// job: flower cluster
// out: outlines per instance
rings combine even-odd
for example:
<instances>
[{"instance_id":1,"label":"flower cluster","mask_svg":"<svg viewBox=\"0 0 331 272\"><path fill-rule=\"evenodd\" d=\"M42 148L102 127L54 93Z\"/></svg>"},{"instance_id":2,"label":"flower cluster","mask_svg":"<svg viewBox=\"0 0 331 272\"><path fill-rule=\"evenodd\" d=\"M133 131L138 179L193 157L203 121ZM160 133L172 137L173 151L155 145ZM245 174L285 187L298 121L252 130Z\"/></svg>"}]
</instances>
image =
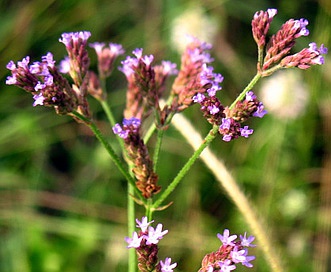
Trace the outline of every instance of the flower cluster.
<instances>
[{"instance_id":1,"label":"flower cluster","mask_svg":"<svg viewBox=\"0 0 331 272\"><path fill-rule=\"evenodd\" d=\"M254 266L250 262L255 259L255 256L248 256L248 247L255 247L255 245L251 244L256 237L252 236L246 237L246 233L242 236L241 234L239 240L236 240L238 235L230 235L229 229L225 229L223 234L217 234L217 236L220 240L222 242L222 246L216 251L206 255L202 261L202 264L199 272L227 271L236 270L236 264L240 263L245 266L250 268Z\"/></svg>"},{"instance_id":2,"label":"flower cluster","mask_svg":"<svg viewBox=\"0 0 331 272\"><path fill-rule=\"evenodd\" d=\"M131 162L133 166L132 171L137 179L136 184L137 188L142 192L142 194L145 198L149 198L160 191L161 187L157 185L158 175L154 172L152 159L151 160L146 146L140 136L139 132L141 124L141 120L135 117L127 119L123 119L122 126L118 123L114 125L113 132L120 137L124 139L125 149L127 153L127 159Z\"/></svg>"},{"instance_id":3,"label":"flower cluster","mask_svg":"<svg viewBox=\"0 0 331 272\"><path fill-rule=\"evenodd\" d=\"M172 108L177 112L182 111L191 105L192 105L192 97L199 93L202 93L206 91L207 80L209 80L207 73L212 71L207 69L207 64L213 61L213 59L207 51L211 49L212 45L208 43L202 42L194 37L189 36L187 37L190 41L187 46L185 51L182 56L181 61L181 67L179 72L173 84L171 92L171 96L173 97L172 104ZM201 78L201 73L206 72L206 76L203 78ZM217 90L216 86L213 87Z\"/></svg>"},{"instance_id":4,"label":"flower cluster","mask_svg":"<svg viewBox=\"0 0 331 272\"><path fill-rule=\"evenodd\" d=\"M127 248L135 248L138 256L138 266L140 271L145 272L149 271L162 272L172 272L177 265L177 263L171 264L171 258L166 258L164 262L162 261L158 262L158 248L157 243L162 239L164 235L168 233L168 230L162 230L163 226L162 224L158 224L155 228L149 225L155 221L153 220L148 223L147 217L143 217L141 221L136 218L137 226L141 230L138 232L133 232L132 237L126 237L125 239L128 244Z\"/></svg>"},{"instance_id":5,"label":"flower cluster","mask_svg":"<svg viewBox=\"0 0 331 272\"><path fill-rule=\"evenodd\" d=\"M154 55L143 55L143 49L137 48L132 52L135 57L128 56L125 60L121 62L122 66L118 69L123 72L127 78L128 84L126 104L126 108L124 112L124 117L127 118L134 116L143 120L154 110L156 115L157 125L161 125L165 121L160 120L160 116L162 115L159 100L165 89L166 79L171 75L177 74L176 64L174 64L169 61L162 61L162 65L152 65L154 59Z\"/></svg>"},{"instance_id":6,"label":"flower cluster","mask_svg":"<svg viewBox=\"0 0 331 272\"><path fill-rule=\"evenodd\" d=\"M84 116L89 116L88 104L85 99L84 91L77 88L73 88L65 78L61 74L55 65L55 62L51 53L47 53L47 55L43 56L41 62L36 62L29 64L30 60L29 56L25 57L22 61L18 61L16 65L12 60L7 64L7 68L10 70L12 75L7 77L6 84L17 86L32 94L34 101L33 106L41 105L48 106L53 106L58 114L69 114L75 110L81 112Z\"/></svg>"},{"instance_id":7,"label":"flower cluster","mask_svg":"<svg viewBox=\"0 0 331 272\"><path fill-rule=\"evenodd\" d=\"M114 62L118 56L124 54L125 52L121 44L109 43L109 47L105 47L105 43L96 42L91 44L90 43L90 47L94 48L96 52L98 59L98 70L100 78L104 79L110 75L114 67Z\"/></svg>"},{"instance_id":8,"label":"flower cluster","mask_svg":"<svg viewBox=\"0 0 331 272\"><path fill-rule=\"evenodd\" d=\"M252 21L252 28L253 36L259 48L259 58L258 69L262 76L268 76L276 70L283 68L297 67L301 69L306 69L316 64L320 65L324 63L324 59L322 55L327 53L327 48L325 48L323 44L318 48L316 43L310 43L309 48L305 48L297 54L289 55L290 52L294 46L297 38L309 35L309 31L306 27L308 24L308 20L303 18L299 19L300 20L290 19L284 23L277 33L272 36L267 44L266 43L268 30L269 30L270 24L274 17L277 13L277 9L269 9L266 11L262 11L256 12ZM263 60L262 61L264 47L266 52Z\"/></svg>"}]
</instances>

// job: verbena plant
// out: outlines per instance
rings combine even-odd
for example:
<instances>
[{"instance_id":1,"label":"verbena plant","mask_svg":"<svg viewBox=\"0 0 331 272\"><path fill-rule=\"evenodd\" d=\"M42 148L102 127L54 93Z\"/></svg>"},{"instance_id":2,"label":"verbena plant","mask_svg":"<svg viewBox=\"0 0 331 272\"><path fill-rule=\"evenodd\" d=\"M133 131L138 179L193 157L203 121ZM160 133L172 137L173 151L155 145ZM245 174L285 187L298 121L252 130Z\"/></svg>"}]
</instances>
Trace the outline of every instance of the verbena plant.
<instances>
[{"instance_id":1,"label":"verbena plant","mask_svg":"<svg viewBox=\"0 0 331 272\"><path fill-rule=\"evenodd\" d=\"M165 209L170 205L165 202L201 154L219 134L226 143L241 137L247 138L254 133L244 122L253 117L262 118L267 112L263 104L252 90L254 86L261 78L270 76L278 70L292 68L307 69L314 65L324 64L323 54L327 54L327 48L322 45L318 47L314 42L294 55L292 50L298 37L309 35L307 19L295 20L291 19L284 23L274 36L268 37L269 26L277 12L276 8L256 12L252 21L252 33L258 49L257 68L256 74L230 106L224 106L218 96L224 76L215 72L211 64L214 60L208 52L212 46L189 35L186 49L182 55L180 67L169 61L163 61L159 64L153 64L154 55L144 55L141 48L136 49L122 61L119 70L125 74L127 81L126 104L123 121L119 123L115 119L110 106L106 101L107 94L106 81L113 71L116 59L125 52L120 44L88 43L91 33L86 31L63 34L59 41L65 45L68 55L57 67L51 52L47 53L40 62L30 63L30 58L26 57L16 63L10 61L6 67L12 72L5 82L10 85L15 85L32 94L34 101L33 106L41 105L51 107L60 115L70 115L79 123L88 126L109 154L111 159L128 182L128 229L129 237L125 238L128 248L132 248L129 255L129 271L158 271L173 271L177 265L169 258L160 261L158 255L159 248L158 243L168 231L164 230L162 223L152 226L154 213ZM164 134L172 123L174 116L196 103L200 104L201 113L211 125L211 129L186 163L165 189L158 184L158 163ZM219 249L203 257L199 271L232 271L240 264L250 268L255 257L249 255L248 248L253 246L254 236L240 235L231 235L229 230L225 229L223 233L217 235L221 242ZM272 270L279 271L283 269L276 254L272 249L250 203L232 179L223 177L222 182L228 193L250 224L261 248ZM105 112L118 143L124 153L118 154L100 131L92 116L87 98L88 94L97 99ZM98 59L98 73L91 71L88 46L94 48ZM136 220L135 203L144 207L145 216ZM152 156L148 149L149 140L155 132L157 139ZM166 92L170 76L175 76L170 92ZM210 167L218 165L217 159L210 156ZM154 121L151 126L147 126L150 119ZM170 93L168 97L164 98L164 93Z\"/></svg>"}]
</instances>

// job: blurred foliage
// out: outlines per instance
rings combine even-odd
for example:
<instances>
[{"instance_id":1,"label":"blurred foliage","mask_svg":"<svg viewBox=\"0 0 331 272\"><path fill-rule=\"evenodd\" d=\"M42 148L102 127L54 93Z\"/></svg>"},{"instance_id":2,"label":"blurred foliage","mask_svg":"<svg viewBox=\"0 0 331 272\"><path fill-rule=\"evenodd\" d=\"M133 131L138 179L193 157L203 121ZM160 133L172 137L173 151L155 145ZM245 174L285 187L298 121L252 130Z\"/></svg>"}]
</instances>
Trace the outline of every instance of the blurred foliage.
<instances>
[{"instance_id":1,"label":"blurred foliage","mask_svg":"<svg viewBox=\"0 0 331 272\"><path fill-rule=\"evenodd\" d=\"M129 54L133 48L143 47L146 54L154 54L157 62L167 58L179 64L180 57L171 43L172 22L176 16L193 6L201 7L207 15L215 20L218 30L213 42L214 48L211 52L215 59L215 69L225 76L222 94L223 102L230 103L255 73L256 48L251 35L250 21L256 11L270 7L279 9L270 31L275 31L289 18L308 18L311 36L300 39L297 47L301 49L312 40L330 47L331 20L331 6L328 0L259 1L249 0L165 1L143 0L84 0L80 1L30 0L1 0L0 5L0 75L1 79L0 142L0 271L9 272L44 271L48 272L95 271L126 271L127 248L124 239L126 232L126 182L110 161L106 153L88 130L67 117L55 115L52 109L40 107L32 108L32 97L21 90L4 84L8 71L5 67L9 60L18 61L28 54L34 60L51 51L58 61L65 56L65 48L57 41L63 32L89 30L92 34L91 40L121 43ZM326 56L326 65L302 72L311 96L304 115L294 120L282 120L271 114L250 124L256 131L251 138L225 143L220 138L211 144L212 149L224 160L253 202L270 231L270 237L281 250L286 271L330 271L330 220L331 162L330 126L331 122L330 69L330 57ZM162 222L169 233L160 243L160 257L171 256L178 264L176 271L197 271L202 258L206 253L216 250L220 244L215 235L227 227L233 232L250 232L246 223L202 162L198 161L170 199L175 203L166 210L156 214L155 222ZM171 126L166 134L160 161L160 182L164 187L192 154L192 149ZM116 69L108 82L109 102L120 121L125 99L125 77ZM100 127L112 143L116 143L104 116L96 102L91 99L91 106ZM210 126L203 120L197 106L185 112L204 136ZM253 253L257 255L252 271L268 271L265 261L257 246ZM91 49L92 69L96 67L94 53ZM144 209L138 207L139 217Z\"/></svg>"}]
</instances>

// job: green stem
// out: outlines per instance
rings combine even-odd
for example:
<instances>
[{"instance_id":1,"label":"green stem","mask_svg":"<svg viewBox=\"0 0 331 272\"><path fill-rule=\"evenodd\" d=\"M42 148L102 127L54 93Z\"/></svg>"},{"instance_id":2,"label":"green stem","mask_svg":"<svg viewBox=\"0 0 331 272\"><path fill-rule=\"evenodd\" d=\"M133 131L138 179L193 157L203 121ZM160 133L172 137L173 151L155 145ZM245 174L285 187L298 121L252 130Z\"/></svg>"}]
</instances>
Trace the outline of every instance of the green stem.
<instances>
[{"instance_id":1,"label":"green stem","mask_svg":"<svg viewBox=\"0 0 331 272\"><path fill-rule=\"evenodd\" d=\"M155 210L160 207L160 206L163 202L174 190L182 179L192 166L196 160L197 160L204 149L210 144L212 140L216 137L219 126L215 125L214 125L198 149L195 151L191 157L179 172L172 182L169 185L166 189L153 205L153 207L152 211Z\"/></svg>"},{"instance_id":2,"label":"green stem","mask_svg":"<svg viewBox=\"0 0 331 272\"><path fill-rule=\"evenodd\" d=\"M108 104L107 101L103 100L101 100L100 103L101 104L103 109L106 114L108 120L112 127L113 126L116 124L116 121L112 112L110 109Z\"/></svg>"},{"instance_id":3,"label":"green stem","mask_svg":"<svg viewBox=\"0 0 331 272\"><path fill-rule=\"evenodd\" d=\"M85 117L79 113L77 112L73 112L73 115L87 124L87 125L92 131L96 137L104 147L106 149L112 160L119 170L131 185L133 185L136 189L134 179L131 177L129 173L125 168L121 160L110 145L105 139L103 135L98 128L94 122L91 122L91 120ZM137 188L136 191L139 197L141 195L138 190Z\"/></svg>"},{"instance_id":4,"label":"green stem","mask_svg":"<svg viewBox=\"0 0 331 272\"><path fill-rule=\"evenodd\" d=\"M260 47L258 47L258 68L260 72L262 69L263 62L264 52L264 46Z\"/></svg>"},{"instance_id":5,"label":"green stem","mask_svg":"<svg viewBox=\"0 0 331 272\"><path fill-rule=\"evenodd\" d=\"M155 150L153 156L153 163L154 163L153 167L153 171L156 172L159 156L160 151L162 143L162 142L164 131L163 129L159 129L157 135L157 141L155 146Z\"/></svg>"},{"instance_id":6,"label":"green stem","mask_svg":"<svg viewBox=\"0 0 331 272\"><path fill-rule=\"evenodd\" d=\"M258 81L261 77L261 74L259 73L258 72L245 88L236 99L231 105L229 108L231 109L235 106L237 102L243 100L247 92L251 90L253 87Z\"/></svg>"},{"instance_id":7,"label":"green stem","mask_svg":"<svg viewBox=\"0 0 331 272\"><path fill-rule=\"evenodd\" d=\"M131 237L133 232L135 231L135 207L133 198L130 196L134 195L135 189L136 187L134 186L130 183L128 183L128 196L127 200L128 210L127 214L128 224L128 237ZM136 272L137 263L136 252L134 248L130 248L132 249L129 249L128 266L128 271L131 272Z\"/></svg>"}]
</instances>

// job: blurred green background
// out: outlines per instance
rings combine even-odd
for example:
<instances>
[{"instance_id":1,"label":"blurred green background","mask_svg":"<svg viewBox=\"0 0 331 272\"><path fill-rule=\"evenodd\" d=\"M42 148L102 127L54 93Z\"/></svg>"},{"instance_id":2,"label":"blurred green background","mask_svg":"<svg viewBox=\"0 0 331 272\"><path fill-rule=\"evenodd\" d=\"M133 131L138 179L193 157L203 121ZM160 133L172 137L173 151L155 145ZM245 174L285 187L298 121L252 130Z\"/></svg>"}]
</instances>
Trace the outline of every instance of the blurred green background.
<instances>
[{"instance_id":1,"label":"blurred green background","mask_svg":"<svg viewBox=\"0 0 331 272\"><path fill-rule=\"evenodd\" d=\"M92 31L90 42L101 41L121 43L128 54L135 48L143 46L145 54L154 54L156 62L166 59L180 64L179 43L184 31L189 31L212 43L215 70L225 77L221 98L225 105L230 103L255 74L256 60L256 47L251 34L250 23L254 12L271 7L278 8L278 13L271 26L273 33L289 18L308 18L311 36L300 38L295 49L300 50L312 41L330 46L331 20L331 3L327 0L314 1L304 0L283 1L228 0L187 1L123 0L97 0L67 1L35 0L27 1L1 0L0 5L0 85L0 272L26 272L127 271L126 226L126 182L110 161L107 154L87 129L66 116L57 116L53 109L41 107L32 108L32 96L13 86L5 86L5 80L9 73L5 66L11 60L17 61L29 54L34 62L51 50L58 63L66 54L64 46L57 41L62 33L83 30ZM220 137L211 144L212 149L224 161L254 204L267 227L272 241L280 249L285 271L331 271L330 244L331 208L331 74L330 57L326 56L326 65L280 77L280 72L274 81L263 80L253 90L270 100L270 113L262 119L253 119L249 124L256 132L248 139L241 139L228 143L223 142ZM198 161L177 189L168 200L175 202L167 210L155 214L155 222L162 222L169 233L160 243L159 258L171 257L178 265L175 271L197 271L204 254L217 250L220 244L215 235L227 228L236 233L250 232L248 225L202 162ZM170 127L165 136L160 162L160 184L164 186L173 178L192 153L192 149L175 129ZM116 68L108 82L109 102L120 122L124 106L126 84L124 76ZM91 98L91 107L100 127L110 141L117 144L100 106ZM196 105L184 113L204 136L210 128ZM258 256L251 271L270 271L258 246L250 252ZM96 69L95 53L91 49L92 69ZM143 216L143 208L137 207L138 216ZM238 271L247 271L239 266ZM277 108L279 100L283 103Z\"/></svg>"}]
</instances>

